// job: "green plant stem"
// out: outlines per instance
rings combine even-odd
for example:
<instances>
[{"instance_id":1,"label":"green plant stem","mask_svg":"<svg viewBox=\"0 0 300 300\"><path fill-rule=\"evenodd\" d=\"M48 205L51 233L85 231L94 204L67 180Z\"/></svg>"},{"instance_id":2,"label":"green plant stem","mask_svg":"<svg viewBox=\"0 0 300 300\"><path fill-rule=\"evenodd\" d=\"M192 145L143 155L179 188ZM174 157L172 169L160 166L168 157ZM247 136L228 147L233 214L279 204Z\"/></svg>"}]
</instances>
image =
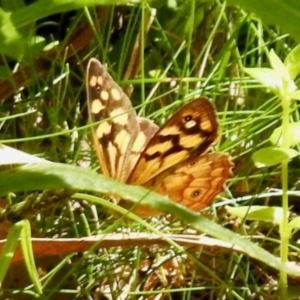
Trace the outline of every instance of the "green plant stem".
<instances>
[{"instance_id":1,"label":"green plant stem","mask_svg":"<svg viewBox=\"0 0 300 300\"><path fill-rule=\"evenodd\" d=\"M288 257L288 250L289 236L290 236L289 232L287 214L288 216L288 197L287 193L288 189L287 185L288 173L288 162L286 161L281 163L282 171L282 191L283 189L282 201L283 215L280 233L281 235L281 250L280 248L281 261L286 264ZM287 273L283 270L281 271L280 272L280 282L281 298L286 300L285 293L287 285Z\"/></svg>"},{"instance_id":2,"label":"green plant stem","mask_svg":"<svg viewBox=\"0 0 300 300\"><path fill-rule=\"evenodd\" d=\"M282 223L280 227L281 241L281 262L286 263L288 259L288 246L290 234L288 223L288 193L287 195L288 189L288 160L281 163L282 171L282 188L283 192L282 199L282 204L283 212ZM289 132L288 128L289 124L290 104L290 99L283 99L282 103L283 107L283 124L282 122L283 130L283 143L282 147L285 149L289 149ZM287 274L284 270L280 270L280 287L281 299L286 299L287 293L286 295L287 289Z\"/></svg>"}]
</instances>

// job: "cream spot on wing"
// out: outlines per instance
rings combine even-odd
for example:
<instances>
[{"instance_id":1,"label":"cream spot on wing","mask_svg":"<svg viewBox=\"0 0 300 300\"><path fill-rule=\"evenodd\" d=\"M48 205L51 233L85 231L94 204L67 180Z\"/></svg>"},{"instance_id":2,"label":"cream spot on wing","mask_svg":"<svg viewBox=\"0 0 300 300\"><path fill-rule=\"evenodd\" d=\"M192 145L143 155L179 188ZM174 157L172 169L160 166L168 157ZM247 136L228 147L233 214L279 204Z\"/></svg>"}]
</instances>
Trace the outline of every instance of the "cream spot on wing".
<instances>
[{"instance_id":1,"label":"cream spot on wing","mask_svg":"<svg viewBox=\"0 0 300 300\"><path fill-rule=\"evenodd\" d=\"M116 123L120 125L126 125L128 122L128 114L126 113L125 112L123 108L118 108L110 112L110 117L112 117L112 122Z\"/></svg>"},{"instance_id":2,"label":"cream spot on wing","mask_svg":"<svg viewBox=\"0 0 300 300\"><path fill-rule=\"evenodd\" d=\"M182 151L173 153L164 158L163 163L160 165L164 168L172 166L182 161L188 157L189 152L185 150Z\"/></svg>"},{"instance_id":3,"label":"cream spot on wing","mask_svg":"<svg viewBox=\"0 0 300 300\"><path fill-rule=\"evenodd\" d=\"M97 78L96 76L91 76L89 83L90 88L91 87L95 87L96 86Z\"/></svg>"},{"instance_id":4,"label":"cream spot on wing","mask_svg":"<svg viewBox=\"0 0 300 300\"><path fill-rule=\"evenodd\" d=\"M112 87L111 91L110 91L112 96L114 100L118 101L121 100L121 95L119 91L117 90L119 89L113 88Z\"/></svg>"},{"instance_id":5,"label":"cream spot on wing","mask_svg":"<svg viewBox=\"0 0 300 300\"><path fill-rule=\"evenodd\" d=\"M203 139L199 138L199 135L197 134L193 135L189 135L181 137L180 141L180 145L185 148L189 148L194 147L198 145L202 142Z\"/></svg>"},{"instance_id":6,"label":"cream spot on wing","mask_svg":"<svg viewBox=\"0 0 300 300\"><path fill-rule=\"evenodd\" d=\"M130 139L130 137L129 133L125 130L123 129L117 134L114 141L118 148L122 156L127 150L127 147L129 143Z\"/></svg>"},{"instance_id":7,"label":"cream spot on wing","mask_svg":"<svg viewBox=\"0 0 300 300\"><path fill-rule=\"evenodd\" d=\"M111 130L111 126L108 122L104 122L100 124L99 125L96 130L96 134L98 138L102 138L105 135L109 134Z\"/></svg>"},{"instance_id":8,"label":"cream spot on wing","mask_svg":"<svg viewBox=\"0 0 300 300\"><path fill-rule=\"evenodd\" d=\"M197 124L193 119L191 120L186 123L185 123L184 127L188 129L189 129L195 126Z\"/></svg>"},{"instance_id":9,"label":"cream spot on wing","mask_svg":"<svg viewBox=\"0 0 300 300\"><path fill-rule=\"evenodd\" d=\"M101 110L105 108L105 105L104 107L99 99L96 99L92 101L91 106L91 113L96 114L98 114Z\"/></svg>"},{"instance_id":10,"label":"cream spot on wing","mask_svg":"<svg viewBox=\"0 0 300 300\"><path fill-rule=\"evenodd\" d=\"M103 86L103 77L101 76L99 76L95 79L97 80L97 84L101 86Z\"/></svg>"},{"instance_id":11,"label":"cream spot on wing","mask_svg":"<svg viewBox=\"0 0 300 300\"><path fill-rule=\"evenodd\" d=\"M178 126L166 126L164 129L163 127L159 133L159 135L166 136L172 134L172 135L177 134L179 133L179 129Z\"/></svg>"},{"instance_id":12,"label":"cream spot on wing","mask_svg":"<svg viewBox=\"0 0 300 300\"><path fill-rule=\"evenodd\" d=\"M111 141L108 144L109 161L110 166L111 174L110 174L112 178L115 178L116 174L115 170L116 164L116 160L117 150L115 146L113 145Z\"/></svg>"},{"instance_id":13,"label":"cream spot on wing","mask_svg":"<svg viewBox=\"0 0 300 300\"><path fill-rule=\"evenodd\" d=\"M132 152L141 152L145 145L146 141L146 137L144 133L145 132L139 132L139 133L134 143L132 148Z\"/></svg>"},{"instance_id":14,"label":"cream spot on wing","mask_svg":"<svg viewBox=\"0 0 300 300\"><path fill-rule=\"evenodd\" d=\"M202 120L200 124L200 126L201 130L206 131L210 131L214 128L212 128L212 124L210 120L208 119L210 118L205 117L207 118L202 118Z\"/></svg>"},{"instance_id":15,"label":"cream spot on wing","mask_svg":"<svg viewBox=\"0 0 300 300\"><path fill-rule=\"evenodd\" d=\"M108 92L103 90L103 91L100 92L100 98L105 101L107 101L109 98L109 93Z\"/></svg>"},{"instance_id":16,"label":"cream spot on wing","mask_svg":"<svg viewBox=\"0 0 300 300\"><path fill-rule=\"evenodd\" d=\"M155 144L147 149L146 154L151 156L152 155L158 152L161 153L163 153L171 149L173 146L172 140L168 141L166 141L162 143Z\"/></svg>"}]
</instances>

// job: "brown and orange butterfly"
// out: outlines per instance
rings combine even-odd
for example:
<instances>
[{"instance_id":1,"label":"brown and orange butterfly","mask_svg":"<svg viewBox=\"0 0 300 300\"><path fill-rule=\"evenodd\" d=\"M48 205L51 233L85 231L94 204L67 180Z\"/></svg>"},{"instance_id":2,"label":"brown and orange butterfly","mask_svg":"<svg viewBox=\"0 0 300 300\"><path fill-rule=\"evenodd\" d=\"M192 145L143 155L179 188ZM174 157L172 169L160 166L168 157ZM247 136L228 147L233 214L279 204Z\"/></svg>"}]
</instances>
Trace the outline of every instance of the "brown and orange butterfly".
<instances>
[{"instance_id":1,"label":"brown and orange butterfly","mask_svg":"<svg viewBox=\"0 0 300 300\"><path fill-rule=\"evenodd\" d=\"M183 106L159 129L150 119L137 117L130 100L108 73L103 65L97 59L90 59L87 68L87 96L89 115L92 122L100 123L93 127L94 143L101 166L103 174L124 183L143 186L152 189L158 193L167 196L172 200L185 206L193 211L197 211L207 206L213 201L214 197L222 191L225 181L232 176L232 164L228 155L221 153L207 153L217 139L218 125L217 115L213 106L207 98L201 97ZM134 209L135 213L143 217L156 215L161 213L143 205L140 205ZM118 203L123 206L127 206L127 202L122 200Z\"/></svg>"}]
</instances>

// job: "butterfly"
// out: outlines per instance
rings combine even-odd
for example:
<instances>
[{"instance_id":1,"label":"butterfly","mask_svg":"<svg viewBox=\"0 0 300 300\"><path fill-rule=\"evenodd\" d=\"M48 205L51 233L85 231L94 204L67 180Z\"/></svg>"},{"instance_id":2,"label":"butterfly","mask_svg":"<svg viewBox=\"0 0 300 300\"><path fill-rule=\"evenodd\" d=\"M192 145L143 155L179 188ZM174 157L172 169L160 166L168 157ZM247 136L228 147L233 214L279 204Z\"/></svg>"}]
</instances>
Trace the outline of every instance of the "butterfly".
<instances>
[{"instance_id":1,"label":"butterfly","mask_svg":"<svg viewBox=\"0 0 300 300\"><path fill-rule=\"evenodd\" d=\"M215 109L207 97L200 97L183 106L160 128L149 119L138 117L129 98L109 74L104 66L98 60L91 58L87 67L87 100L89 116L92 123L98 123L92 130L95 147L103 174L124 183L143 186L153 190L158 193L167 196L173 201L181 204L193 211L197 211L209 205L222 190L226 180L232 176L232 169L233 165L228 155L223 153L213 153L209 151L217 139L218 131L218 121ZM144 205L140 205L134 208L134 212L141 217L145 217L162 214L162 213ZM130 208L129 203L123 200L118 200L119 205Z\"/></svg>"}]
</instances>

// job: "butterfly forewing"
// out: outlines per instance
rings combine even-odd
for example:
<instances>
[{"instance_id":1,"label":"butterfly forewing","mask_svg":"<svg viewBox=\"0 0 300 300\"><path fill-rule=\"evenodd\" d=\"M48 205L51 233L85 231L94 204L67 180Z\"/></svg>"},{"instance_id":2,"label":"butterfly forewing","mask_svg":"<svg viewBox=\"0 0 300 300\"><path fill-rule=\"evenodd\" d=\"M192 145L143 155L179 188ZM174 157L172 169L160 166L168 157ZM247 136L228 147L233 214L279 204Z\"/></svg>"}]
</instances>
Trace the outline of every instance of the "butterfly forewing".
<instances>
[{"instance_id":1,"label":"butterfly forewing","mask_svg":"<svg viewBox=\"0 0 300 300\"><path fill-rule=\"evenodd\" d=\"M215 109L208 99L204 97L200 97L184 106L173 115L157 132L148 143L141 155L128 179L128 183L143 185L152 178L167 170L171 167L176 169L176 165L184 161L191 156L198 156L208 151L216 140L218 131L218 124Z\"/></svg>"},{"instance_id":2,"label":"butterfly forewing","mask_svg":"<svg viewBox=\"0 0 300 300\"><path fill-rule=\"evenodd\" d=\"M130 172L130 162L131 148L135 145L141 147L141 143L135 144L136 139L139 135L140 127L135 111L133 110L131 102L127 96L107 72L105 67L96 59L91 59L87 67L87 98L89 113L92 123L97 122L93 129L93 135L98 157L101 165L103 174L116 179L122 182L125 182Z\"/></svg>"}]
</instances>

